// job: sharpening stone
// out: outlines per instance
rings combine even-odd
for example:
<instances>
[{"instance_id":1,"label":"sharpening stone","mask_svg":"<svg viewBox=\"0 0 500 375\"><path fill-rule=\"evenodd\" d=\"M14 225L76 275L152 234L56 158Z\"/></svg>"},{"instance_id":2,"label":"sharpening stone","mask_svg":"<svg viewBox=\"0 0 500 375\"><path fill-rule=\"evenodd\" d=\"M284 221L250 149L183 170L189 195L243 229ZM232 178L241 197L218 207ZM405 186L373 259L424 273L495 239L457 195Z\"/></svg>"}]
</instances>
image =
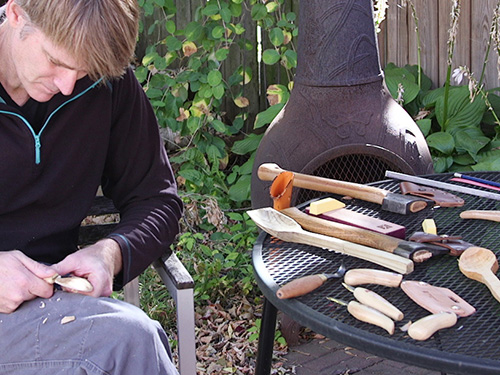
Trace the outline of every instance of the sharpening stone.
<instances>
[{"instance_id":1,"label":"sharpening stone","mask_svg":"<svg viewBox=\"0 0 500 375\"><path fill-rule=\"evenodd\" d=\"M305 211L313 216L348 225L380 233L394 237L405 239L406 227L390 222L352 211L346 208L342 208L330 211L317 215L313 215L311 214L308 206Z\"/></svg>"},{"instance_id":2,"label":"sharpening stone","mask_svg":"<svg viewBox=\"0 0 500 375\"><path fill-rule=\"evenodd\" d=\"M313 202L310 204L309 209L310 213L314 215L318 215L327 212L338 209L343 208L346 206L344 203L336 199L332 198L325 198Z\"/></svg>"}]
</instances>

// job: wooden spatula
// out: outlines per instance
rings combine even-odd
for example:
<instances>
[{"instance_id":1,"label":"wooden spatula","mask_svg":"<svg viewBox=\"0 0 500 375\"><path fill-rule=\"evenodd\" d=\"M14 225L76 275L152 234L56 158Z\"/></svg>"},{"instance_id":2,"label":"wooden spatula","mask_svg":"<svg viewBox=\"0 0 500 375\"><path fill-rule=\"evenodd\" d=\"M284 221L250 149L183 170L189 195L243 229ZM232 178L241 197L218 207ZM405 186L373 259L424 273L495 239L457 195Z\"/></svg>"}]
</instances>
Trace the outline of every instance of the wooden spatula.
<instances>
[{"instance_id":1,"label":"wooden spatula","mask_svg":"<svg viewBox=\"0 0 500 375\"><path fill-rule=\"evenodd\" d=\"M324 235L313 233L305 230L293 219L270 207L247 211L247 213L254 222L263 230L275 237L285 241L310 245L329 249L365 260L388 268L399 273L408 274L413 271L413 261L394 254Z\"/></svg>"},{"instance_id":2,"label":"wooden spatula","mask_svg":"<svg viewBox=\"0 0 500 375\"><path fill-rule=\"evenodd\" d=\"M485 248L475 247L471 247L464 251L459 258L459 269L467 277L480 282L484 284L488 287L495 299L500 302L500 281L495 274L498 270L499 266L496 256L491 250Z\"/></svg>"}]
</instances>

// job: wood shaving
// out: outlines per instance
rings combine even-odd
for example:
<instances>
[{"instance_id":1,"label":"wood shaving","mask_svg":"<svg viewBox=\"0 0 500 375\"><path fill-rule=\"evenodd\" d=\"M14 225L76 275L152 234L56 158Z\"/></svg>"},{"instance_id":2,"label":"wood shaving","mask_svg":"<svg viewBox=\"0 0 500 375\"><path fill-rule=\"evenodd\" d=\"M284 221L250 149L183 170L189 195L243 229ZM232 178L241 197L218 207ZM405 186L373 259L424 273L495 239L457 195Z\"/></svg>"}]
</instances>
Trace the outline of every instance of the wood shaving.
<instances>
[{"instance_id":1,"label":"wood shaving","mask_svg":"<svg viewBox=\"0 0 500 375\"><path fill-rule=\"evenodd\" d=\"M60 323L62 324L66 324L71 322L77 319L76 318L75 316L66 316L62 318Z\"/></svg>"}]
</instances>

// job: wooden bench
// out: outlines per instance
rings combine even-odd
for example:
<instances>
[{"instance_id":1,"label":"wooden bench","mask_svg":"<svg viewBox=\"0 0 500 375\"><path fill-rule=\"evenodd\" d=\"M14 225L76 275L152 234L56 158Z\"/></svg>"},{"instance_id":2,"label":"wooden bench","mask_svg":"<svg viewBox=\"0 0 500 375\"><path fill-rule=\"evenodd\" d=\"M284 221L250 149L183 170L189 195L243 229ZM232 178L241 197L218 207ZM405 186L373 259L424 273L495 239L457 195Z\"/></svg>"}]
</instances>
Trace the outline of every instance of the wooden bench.
<instances>
[{"instance_id":1,"label":"wooden bench","mask_svg":"<svg viewBox=\"0 0 500 375\"><path fill-rule=\"evenodd\" d=\"M174 253L170 253L156 260L153 265L175 301L177 322L179 370L180 375L196 375L195 329L194 306L194 299L193 295L194 281L189 273ZM109 234L117 224L113 222L100 222L85 225L80 228L79 241L80 247L94 243ZM119 215L117 210L110 199L102 196L97 196L87 216ZM124 297L126 301L140 307L138 277L127 284L124 288Z\"/></svg>"}]
</instances>

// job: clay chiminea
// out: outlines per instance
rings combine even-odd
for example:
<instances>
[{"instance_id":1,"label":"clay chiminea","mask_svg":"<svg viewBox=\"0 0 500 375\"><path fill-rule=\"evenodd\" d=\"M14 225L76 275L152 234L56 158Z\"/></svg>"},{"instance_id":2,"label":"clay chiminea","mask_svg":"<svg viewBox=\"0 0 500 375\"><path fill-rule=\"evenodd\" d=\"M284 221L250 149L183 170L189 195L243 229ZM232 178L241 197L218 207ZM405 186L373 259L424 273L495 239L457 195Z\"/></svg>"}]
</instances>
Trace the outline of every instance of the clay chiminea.
<instances>
[{"instance_id":1,"label":"clay chiminea","mask_svg":"<svg viewBox=\"0 0 500 375\"><path fill-rule=\"evenodd\" d=\"M408 113L394 101L385 85L380 64L373 18L372 0L302 0L300 4L299 15L298 64L292 92L289 101L268 128L257 151L252 178L252 204L254 208L272 206L269 189L271 183L258 180L257 171L259 164L270 162L278 164L282 169L360 183L365 183L383 179L386 169L412 174L424 174L433 173L432 160L423 134ZM295 189L292 204L300 203L297 193L303 189Z\"/></svg>"}]
</instances>

